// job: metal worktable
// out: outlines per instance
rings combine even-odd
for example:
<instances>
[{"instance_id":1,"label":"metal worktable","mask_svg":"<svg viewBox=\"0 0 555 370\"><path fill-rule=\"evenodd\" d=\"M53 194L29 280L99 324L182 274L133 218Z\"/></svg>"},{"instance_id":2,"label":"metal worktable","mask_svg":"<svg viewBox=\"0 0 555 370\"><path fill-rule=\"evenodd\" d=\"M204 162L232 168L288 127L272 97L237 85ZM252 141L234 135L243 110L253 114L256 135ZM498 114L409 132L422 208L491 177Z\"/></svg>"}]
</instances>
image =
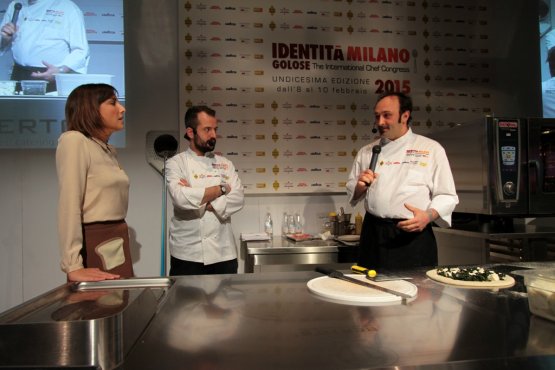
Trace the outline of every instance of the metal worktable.
<instances>
[{"instance_id":1,"label":"metal worktable","mask_svg":"<svg viewBox=\"0 0 555 370\"><path fill-rule=\"evenodd\" d=\"M431 281L425 275L426 268L402 272L410 275L418 288L417 298L406 305L362 306L335 303L319 298L308 291L307 282L322 275L311 271L297 272L179 277L162 286L112 289L76 292L66 285L0 315L0 368L19 368L26 364L30 370L45 367L92 369L295 369L361 369L376 368L399 369L450 369L502 368L507 369L546 369L555 367L555 323L529 314L525 289L519 279L513 288L496 290L455 288ZM555 267L553 263L521 263L495 267L507 271L527 267Z\"/></svg>"},{"instance_id":2,"label":"metal worktable","mask_svg":"<svg viewBox=\"0 0 555 370\"><path fill-rule=\"evenodd\" d=\"M349 268L348 264L356 261L358 246L356 243L343 243L333 240L316 240L296 241L280 236L274 236L270 241L247 241L241 240L241 256L245 261L245 273L262 272L308 270L313 270L315 264L322 265L333 266L337 268Z\"/></svg>"}]
</instances>

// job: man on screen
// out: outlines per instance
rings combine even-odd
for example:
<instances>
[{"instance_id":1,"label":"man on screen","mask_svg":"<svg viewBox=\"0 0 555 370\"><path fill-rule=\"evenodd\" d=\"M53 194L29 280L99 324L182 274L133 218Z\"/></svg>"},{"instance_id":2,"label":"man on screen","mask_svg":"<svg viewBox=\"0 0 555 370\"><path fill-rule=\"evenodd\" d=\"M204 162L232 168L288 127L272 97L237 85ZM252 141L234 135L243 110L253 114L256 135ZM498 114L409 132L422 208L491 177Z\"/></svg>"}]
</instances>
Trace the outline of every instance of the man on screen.
<instances>
[{"instance_id":1,"label":"man on screen","mask_svg":"<svg viewBox=\"0 0 555 370\"><path fill-rule=\"evenodd\" d=\"M11 49L14 62L11 79L16 81L27 80L48 80L47 92L56 90L54 75L58 73L86 73L89 60L89 48L86 36L83 13L76 4L69 0L15 0L10 3L0 26L1 38L0 51L1 55Z\"/></svg>"}]
</instances>

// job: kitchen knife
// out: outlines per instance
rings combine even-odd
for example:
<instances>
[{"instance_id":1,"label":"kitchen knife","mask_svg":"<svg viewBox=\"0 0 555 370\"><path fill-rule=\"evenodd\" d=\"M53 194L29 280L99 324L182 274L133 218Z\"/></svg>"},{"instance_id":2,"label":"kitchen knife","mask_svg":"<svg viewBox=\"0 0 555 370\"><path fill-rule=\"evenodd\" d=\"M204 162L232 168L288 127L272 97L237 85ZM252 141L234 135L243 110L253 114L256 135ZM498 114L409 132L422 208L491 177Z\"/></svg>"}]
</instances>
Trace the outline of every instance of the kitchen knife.
<instances>
[{"instance_id":1,"label":"kitchen knife","mask_svg":"<svg viewBox=\"0 0 555 370\"><path fill-rule=\"evenodd\" d=\"M358 273L366 275L366 278L372 281L379 282L383 281L402 280L409 280L413 279L410 277L382 274L377 274L376 270L371 270L358 265L354 265L350 267L352 271Z\"/></svg>"},{"instance_id":2,"label":"kitchen knife","mask_svg":"<svg viewBox=\"0 0 555 370\"><path fill-rule=\"evenodd\" d=\"M406 303L406 299L414 298L412 296L405 293L400 292L387 288L383 287L379 285L364 281L359 280L345 275L341 272L336 270L320 267L316 267L314 271L321 273L330 277L342 280L373 289L378 290L392 294L400 297L403 299L403 303Z\"/></svg>"}]
</instances>

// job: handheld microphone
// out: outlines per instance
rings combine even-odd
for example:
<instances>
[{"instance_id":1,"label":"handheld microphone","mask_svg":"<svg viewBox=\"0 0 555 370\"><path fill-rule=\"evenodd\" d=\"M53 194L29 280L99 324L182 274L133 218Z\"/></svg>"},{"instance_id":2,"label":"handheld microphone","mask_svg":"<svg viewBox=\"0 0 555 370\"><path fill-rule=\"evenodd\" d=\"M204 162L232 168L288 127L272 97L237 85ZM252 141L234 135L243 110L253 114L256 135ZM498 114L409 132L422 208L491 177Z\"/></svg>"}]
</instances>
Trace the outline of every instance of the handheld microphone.
<instances>
[{"instance_id":1,"label":"handheld microphone","mask_svg":"<svg viewBox=\"0 0 555 370\"><path fill-rule=\"evenodd\" d=\"M22 7L22 4L20 3L16 3L14 6L14 11L11 22L12 23L15 25L16 24L18 19L19 13Z\"/></svg>"},{"instance_id":2,"label":"handheld microphone","mask_svg":"<svg viewBox=\"0 0 555 370\"><path fill-rule=\"evenodd\" d=\"M370 164L369 169L374 172L377 162L379 154L381 151L381 147L378 143L377 145L374 145L372 149L372 155Z\"/></svg>"}]
</instances>

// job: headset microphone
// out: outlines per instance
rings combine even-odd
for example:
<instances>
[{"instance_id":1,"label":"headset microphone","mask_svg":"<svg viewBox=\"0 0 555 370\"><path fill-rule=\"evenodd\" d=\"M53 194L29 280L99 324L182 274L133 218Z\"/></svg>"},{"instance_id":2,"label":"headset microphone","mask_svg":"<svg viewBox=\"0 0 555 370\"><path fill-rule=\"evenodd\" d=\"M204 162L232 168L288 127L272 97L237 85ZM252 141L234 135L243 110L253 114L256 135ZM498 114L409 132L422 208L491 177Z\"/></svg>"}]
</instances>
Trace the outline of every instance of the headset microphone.
<instances>
[{"instance_id":1,"label":"headset microphone","mask_svg":"<svg viewBox=\"0 0 555 370\"><path fill-rule=\"evenodd\" d=\"M371 133L375 133L374 134L378 132L377 127L376 129L376 124L374 121L374 125L371 131L373 132Z\"/></svg>"}]
</instances>

